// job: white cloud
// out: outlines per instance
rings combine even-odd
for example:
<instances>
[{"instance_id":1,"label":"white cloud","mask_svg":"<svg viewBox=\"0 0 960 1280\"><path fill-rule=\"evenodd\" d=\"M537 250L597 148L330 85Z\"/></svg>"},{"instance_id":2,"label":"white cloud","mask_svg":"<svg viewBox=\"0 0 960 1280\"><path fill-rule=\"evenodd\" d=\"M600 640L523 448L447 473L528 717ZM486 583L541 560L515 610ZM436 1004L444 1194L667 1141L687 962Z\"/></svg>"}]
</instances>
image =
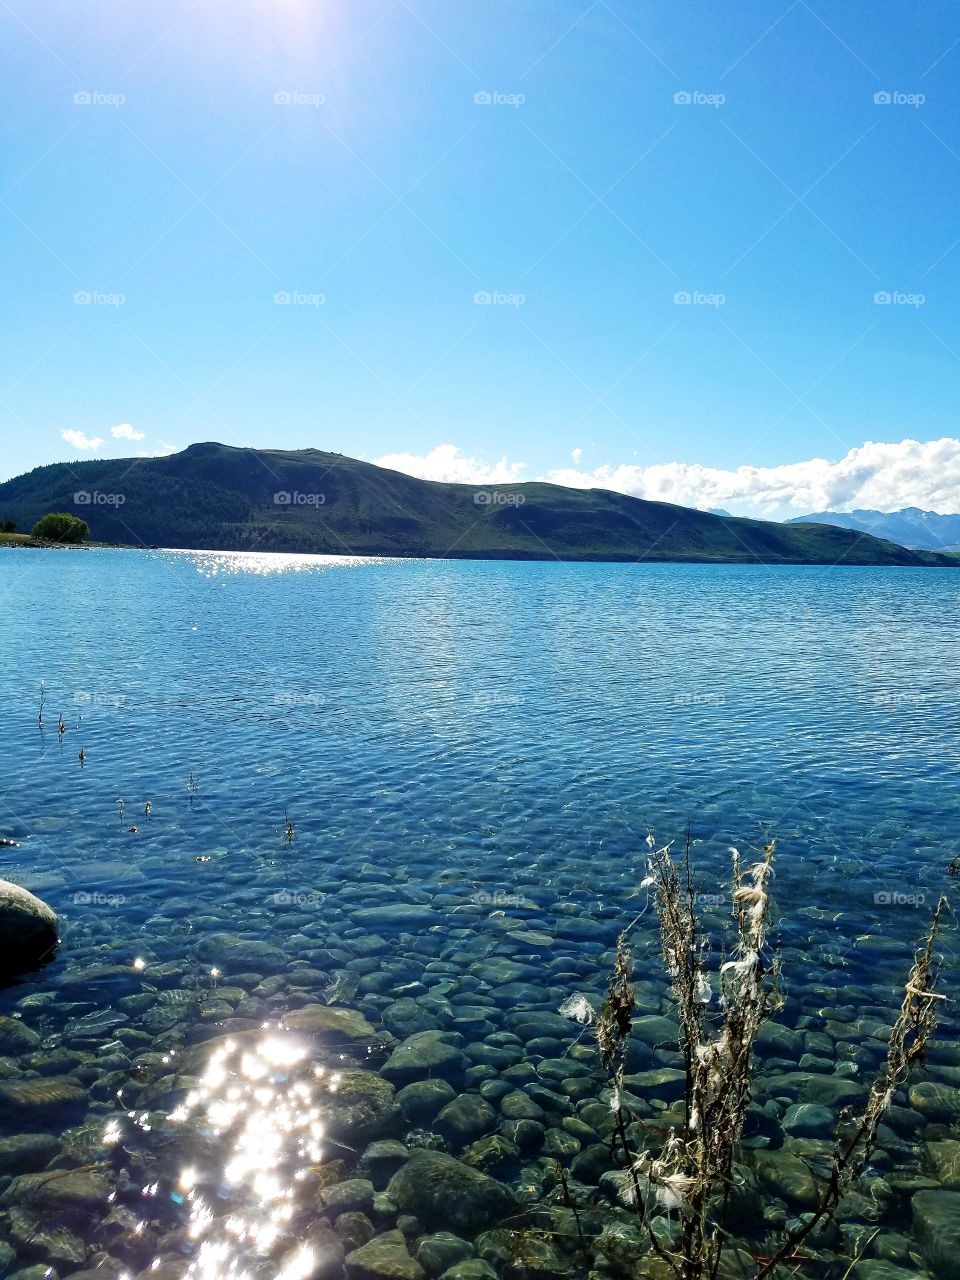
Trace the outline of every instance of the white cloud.
<instances>
[{"instance_id":1,"label":"white cloud","mask_svg":"<svg viewBox=\"0 0 960 1280\"><path fill-rule=\"evenodd\" d=\"M576 448L571 451L571 457L575 463L579 464L582 458L583 449L579 447Z\"/></svg>"},{"instance_id":2,"label":"white cloud","mask_svg":"<svg viewBox=\"0 0 960 1280\"><path fill-rule=\"evenodd\" d=\"M604 488L638 497L705 509L719 507L738 513L777 518L829 510L849 511L860 507L890 512L910 505L947 514L960 513L960 439L948 438L924 442L908 439L889 444L868 441L835 461L818 457L771 467L740 466L734 469L712 468L695 463L673 462L649 465L607 464L588 471L576 466L552 470L540 479L577 488ZM465 455L458 446L445 443L423 455L395 454L377 459L378 464L427 479L464 483L507 483L521 480L527 464L502 458L493 465ZM574 449L573 460L579 463L582 452Z\"/></svg>"},{"instance_id":3,"label":"white cloud","mask_svg":"<svg viewBox=\"0 0 960 1280\"><path fill-rule=\"evenodd\" d=\"M145 432L136 431L130 423L124 423L111 427L111 435L116 439L123 439L133 441L142 440L145 436Z\"/></svg>"},{"instance_id":4,"label":"white cloud","mask_svg":"<svg viewBox=\"0 0 960 1280\"><path fill-rule=\"evenodd\" d=\"M892 444L866 442L835 462L820 458L770 467L741 466L731 470L677 462L644 466L627 464L602 466L590 472L569 468L554 470L544 478L555 483L584 488L601 487L643 498L702 508L736 506L745 513L770 516L865 508L890 511L913 505L946 514L960 512L960 439L947 438L924 442L908 439Z\"/></svg>"},{"instance_id":5,"label":"white cloud","mask_svg":"<svg viewBox=\"0 0 960 1280\"><path fill-rule=\"evenodd\" d=\"M71 429L61 430L62 439L79 450L88 451L99 448L104 442L101 437L89 437L79 430Z\"/></svg>"},{"instance_id":6,"label":"white cloud","mask_svg":"<svg viewBox=\"0 0 960 1280\"><path fill-rule=\"evenodd\" d=\"M425 455L402 453L386 455L375 460L376 464L425 479L447 482L476 484L499 483L513 483L522 479L521 473L527 466L522 462L510 462L504 457L492 464L483 462L473 457L465 457L459 447L451 444L440 444Z\"/></svg>"}]
</instances>

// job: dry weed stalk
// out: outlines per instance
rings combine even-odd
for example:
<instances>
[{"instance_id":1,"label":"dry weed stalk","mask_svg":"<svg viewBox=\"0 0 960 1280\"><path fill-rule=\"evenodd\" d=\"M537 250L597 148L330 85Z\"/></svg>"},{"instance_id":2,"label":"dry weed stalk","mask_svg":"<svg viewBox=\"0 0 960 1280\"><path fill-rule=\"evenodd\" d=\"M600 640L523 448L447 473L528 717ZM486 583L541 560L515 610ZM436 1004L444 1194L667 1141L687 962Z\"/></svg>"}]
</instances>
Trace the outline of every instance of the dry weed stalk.
<instances>
[{"instance_id":1,"label":"dry weed stalk","mask_svg":"<svg viewBox=\"0 0 960 1280\"><path fill-rule=\"evenodd\" d=\"M731 957L720 964L714 993L708 969L711 944L700 928L691 868L689 836L681 860L675 860L668 845L658 848L648 836L648 873L642 884L656 892L662 954L680 1023L679 1046L685 1066L684 1129L672 1129L659 1154L634 1149L628 1131L630 1116L624 1104L624 1084L635 1003L628 937L632 924L620 934L605 1003L596 1016L585 995L573 995L560 1007L563 1014L585 1024L593 1023L601 1059L611 1083L610 1106L614 1116L611 1156L622 1155L627 1167L617 1174L621 1198L645 1225L652 1252L670 1267L678 1280L717 1280L727 1236L724 1224L752 1088L755 1044L763 1024L779 1006L779 955L769 947L767 936L775 841L766 846L757 862L744 869L739 852L731 848L734 945ZM907 981L900 1011L890 1035L886 1062L858 1119L845 1113L830 1173L814 1211L765 1258L757 1258L755 1280L765 1280L787 1264L795 1274L802 1244L835 1213L844 1194L863 1171L874 1148L883 1115L914 1064L922 1061L936 1022L940 966L933 952L946 899L941 898ZM675 1232L654 1231L658 1215L677 1215Z\"/></svg>"},{"instance_id":2,"label":"dry weed stalk","mask_svg":"<svg viewBox=\"0 0 960 1280\"><path fill-rule=\"evenodd\" d=\"M891 1031L885 1064L872 1086L863 1113L855 1119L848 1112L844 1117L829 1176L816 1209L806 1218L802 1227L790 1234L768 1261L758 1270L756 1280L764 1280L789 1259L793 1253L821 1223L831 1218L845 1193L866 1167L876 1143L879 1126L897 1091L907 1080L913 1065L924 1063L926 1048L937 1024L937 1002L947 998L936 991L941 970L934 948L947 898L940 896L925 940L917 953L905 987L900 1011Z\"/></svg>"}]
</instances>

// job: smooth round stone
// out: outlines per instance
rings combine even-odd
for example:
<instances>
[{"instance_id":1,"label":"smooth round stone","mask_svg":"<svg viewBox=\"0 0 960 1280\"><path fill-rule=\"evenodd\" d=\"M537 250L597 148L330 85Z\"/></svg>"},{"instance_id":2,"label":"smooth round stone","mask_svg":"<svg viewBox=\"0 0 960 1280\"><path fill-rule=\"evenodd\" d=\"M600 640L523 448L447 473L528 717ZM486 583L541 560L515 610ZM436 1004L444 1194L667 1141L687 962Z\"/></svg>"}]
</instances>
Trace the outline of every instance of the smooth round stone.
<instances>
[{"instance_id":1,"label":"smooth round stone","mask_svg":"<svg viewBox=\"0 0 960 1280\"><path fill-rule=\"evenodd\" d=\"M428 1228L452 1229L458 1234L469 1235L484 1226L505 1217L516 1208L516 1200L512 1191L502 1183L441 1152L429 1150L415 1151L390 1182L388 1192L403 1212L412 1214Z\"/></svg>"},{"instance_id":2,"label":"smooth round stone","mask_svg":"<svg viewBox=\"0 0 960 1280\"><path fill-rule=\"evenodd\" d=\"M393 1002L385 1007L382 1013L383 1024L395 1035L405 1038L418 1032L437 1029L437 1019L432 1013L426 1010L420 1002L408 997L404 997Z\"/></svg>"},{"instance_id":3,"label":"smooth round stone","mask_svg":"<svg viewBox=\"0 0 960 1280\"><path fill-rule=\"evenodd\" d=\"M395 1049L381 1069L381 1075L399 1085L404 1085L414 1080L438 1077L445 1079L458 1079L462 1077L466 1063L463 1053L450 1040L449 1033L438 1031L424 1031L411 1036Z\"/></svg>"},{"instance_id":4,"label":"smooth round stone","mask_svg":"<svg viewBox=\"0 0 960 1280\"><path fill-rule=\"evenodd\" d=\"M831 1110L818 1104L802 1103L789 1107L782 1121L782 1127L789 1134L800 1137L827 1138L831 1136L836 1122L836 1116Z\"/></svg>"},{"instance_id":5,"label":"smooth round stone","mask_svg":"<svg viewBox=\"0 0 960 1280\"><path fill-rule=\"evenodd\" d=\"M951 1124L960 1119L960 1089L933 1081L924 1081L912 1086L909 1091L910 1104L928 1120L938 1123Z\"/></svg>"},{"instance_id":6,"label":"smooth round stone","mask_svg":"<svg viewBox=\"0 0 960 1280\"><path fill-rule=\"evenodd\" d=\"M914 1230L921 1246L921 1252L938 1280L960 1280L960 1192L943 1190L917 1192L912 1201Z\"/></svg>"},{"instance_id":7,"label":"smooth round stone","mask_svg":"<svg viewBox=\"0 0 960 1280\"><path fill-rule=\"evenodd\" d=\"M416 1258L430 1277L438 1277L457 1264L473 1256L474 1251L472 1244L449 1232L440 1232L420 1238L416 1248Z\"/></svg>"},{"instance_id":8,"label":"smooth round stone","mask_svg":"<svg viewBox=\"0 0 960 1280\"><path fill-rule=\"evenodd\" d=\"M393 1086L374 1072L351 1068L337 1072L335 1088L318 1099L325 1128L332 1137L353 1141L371 1141L384 1136L395 1130L400 1120L400 1110L397 1104ZM317 1083L322 1090L326 1082L325 1076Z\"/></svg>"},{"instance_id":9,"label":"smooth round stone","mask_svg":"<svg viewBox=\"0 0 960 1280\"><path fill-rule=\"evenodd\" d=\"M542 1144L545 1133L545 1126L537 1121L528 1119L508 1121L503 1127L503 1131L507 1138L521 1149L526 1151L538 1149Z\"/></svg>"},{"instance_id":10,"label":"smooth round stone","mask_svg":"<svg viewBox=\"0 0 960 1280\"><path fill-rule=\"evenodd\" d=\"M506 1021L508 1028L526 1042L539 1039L550 1040L554 1042L568 1040L576 1034L577 1028L567 1019L556 1013L535 1011L521 1012L507 1016Z\"/></svg>"},{"instance_id":11,"label":"smooth round stone","mask_svg":"<svg viewBox=\"0 0 960 1280\"><path fill-rule=\"evenodd\" d=\"M362 1164L369 1172L371 1180L375 1187L384 1187L389 1179L409 1157L409 1149L400 1141L387 1139L375 1142L369 1145L363 1153Z\"/></svg>"},{"instance_id":12,"label":"smooth round stone","mask_svg":"<svg viewBox=\"0 0 960 1280\"><path fill-rule=\"evenodd\" d=\"M777 1022L766 1022L759 1030L755 1043L764 1056L782 1058L794 1063L798 1062L804 1051L804 1038L800 1033Z\"/></svg>"},{"instance_id":13,"label":"smooth round stone","mask_svg":"<svg viewBox=\"0 0 960 1280\"><path fill-rule=\"evenodd\" d=\"M358 1249L347 1254L344 1262L349 1280L426 1280L426 1273L418 1262L410 1255L405 1237L401 1231L394 1230L374 1237Z\"/></svg>"},{"instance_id":14,"label":"smooth round stone","mask_svg":"<svg viewBox=\"0 0 960 1280\"><path fill-rule=\"evenodd\" d=\"M468 1044L465 1050L466 1056L474 1063L486 1065L502 1070L510 1068L517 1064L521 1056L521 1049L498 1048L488 1043Z\"/></svg>"},{"instance_id":15,"label":"smooth round stone","mask_svg":"<svg viewBox=\"0 0 960 1280\"><path fill-rule=\"evenodd\" d=\"M611 1171L611 1159L609 1151L606 1147L598 1146L592 1146L573 1157L570 1168L575 1178L590 1185L597 1185L604 1174Z\"/></svg>"},{"instance_id":16,"label":"smooth round stone","mask_svg":"<svg viewBox=\"0 0 960 1280\"><path fill-rule=\"evenodd\" d=\"M470 1258L456 1264L442 1274L440 1280L497 1280L497 1273L489 1263L479 1258Z\"/></svg>"},{"instance_id":17,"label":"smooth round stone","mask_svg":"<svg viewBox=\"0 0 960 1280\"><path fill-rule=\"evenodd\" d=\"M465 1093L460 1095L443 1107L436 1117L435 1124L437 1131L446 1137L464 1145L494 1129L497 1123L497 1114L492 1106L478 1094Z\"/></svg>"},{"instance_id":18,"label":"smooth round stone","mask_svg":"<svg viewBox=\"0 0 960 1280\"><path fill-rule=\"evenodd\" d=\"M416 1081L400 1089L396 1096L399 1105L405 1117L414 1124L425 1124L431 1122L440 1110L457 1096L454 1087L443 1079L426 1079Z\"/></svg>"},{"instance_id":19,"label":"smooth round stone","mask_svg":"<svg viewBox=\"0 0 960 1280\"><path fill-rule=\"evenodd\" d=\"M350 1179L323 1190L320 1194L321 1208L334 1218L346 1212L369 1213L373 1207L375 1191L374 1184L364 1179Z\"/></svg>"},{"instance_id":20,"label":"smooth round stone","mask_svg":"<svg viewBox=\"0 0 960 1280\"><path fill-rule=\"evenodd\" d=\"M544 1110L525 1093L518 1089L505 1095L500 1101L500 1109L505 1118L509 1120L533 1120L541 1123L547 1118Z\"/></svg>"},{"instance_id":21,"label":"smooth round stone","mask_svg":"<svg viewBox=\"0 0 960 1280\"><path fill-rule=\"evenodd\" d=\"M502 1133L498 1132L480 1139L469 1146L463 1154L462 1159L465 1164L489 1173L495 1173L500 1167L513 1161L519 1156L519 1147Z\"/></svg>"},{"instance_id":22,"label":"smooth round stone","mask_svg":"<svg viewBox=\"0 0 960 1280\"><path fill-rule=\"evenodd\" d=\"M25 1133L0 1139L0 1167L4 1172L13 1174L38 1172L44 1169L59 1152L61 1143L54 1135L38 1133Z\"/></svg>"},{"instance_id":23,"label":"smooth round stone","mask_svg":"<svg viewBox=\"0 0 960 1280\"><path fill-rule=\"evenodd\" d=\"M501 1072L501 1077L515 1085L525 1085L536 1081L538 1077L535 1069L529 1062L520 1062Z\"/></svg>"},{"instance_id":24,"label":"smooth round stone","mask_svg":"<svg viewBox=\"0 0 960 1280\"><path fill-rule=\"evenodd\" d=\"M537 1037L527 1041L526 1047L528 1054L535 1056L551 1057L562 1051L562 1044L558 1039L551 1037Z\"/></svg>"},{"instance_id":25,"label":"smooth round stone","mask_svg":"<svg viewBox=\"0 0 960 1280\"><path fill-rule=\"evenodd\" d=\"M352 913L354 922L365 927L371 926L405 930L429 928L442 920L442 915L427 906L404 903L395 903L361 909Z\"/></svg>"},{"instance_id":26,"label":"smooth round stone","mask_svg":"<svg viewBox=\"0 0 960 1280\"><path fill-rule=\"evenodd\" d=\"M55 1076L38 1079L21 1079L0 1081L0 1113L7 1112L23 1116L37 1115L53 1112L63 1107L72 1107L84 1101L86 1093L71 1076Z\"/></svg>"},{"instance_id":27,"label":"smooth round stone","mask_svg":"<svg viewBox=\"0 0 960 1280\"><path fill-rule=\"evenodd\" d=\"M783 1151L770 1152L766 1151L757 1155L757 1172L760 1182L774 1194L792 1205L807 1209L814 1208L818 1201L818 1185L810 1169L800 1158Z\"/></svg>"},{"instance_id":28,"label":"smooth round stone","mask_svg":"<svg viewBox=\"0 0 960 1280\"><path fill-rule=\"evenodd\" d=\"M561 1129L551 1128L546 1131L543 1147L543 1154L556 1158L569 1158L580 1152L581 1146L579 1140Z\"/></svg>"},{"instance_id":29,"label":"smooth round stone","mask_svg":"<svg viewBox=\"0 0 960 1280\"><path fill-rule=\"evenodd\" d=\"M946 1188L960 1190L960 1141L951 1139L934 1142L927 1142L924 1146L924 1152L937 1180ZM0 1158L0 1165L4 1164Z\"/></svg>"},{"instance_id":30,"label":"smooth round stone","mask_svg":"<svg viewBox=\"0 0 960 1280\"><path fill-rule=\"evenodd\" d=\"M307 1004L284 1015L283 1024L289 1030L315 1036L337 1039L372 1041L377 1039L377 1033L361 1012L354 1010L317 1004Z\"/></svg>"},{"instance_id":31,"label":"smooth round stone","mask_svg":"<svg viewBox=\"0 0 960 1280\"><path fill-rule=\"evenodd\" d=\"M376 1229L368 1217L362 1213L349 1211L340 1215L335 1224L335 1232L342 1244L345 1251L354 1251L367 1244L377 1234Z\"/></svg>"},{"instance_id":32,"label":"smooth round stone","mask_svg":"<svg viewBox=\"0 0 960 1280\"><path fill-rule=\"evenodd\" d=\"M6 1055L17 1056L37 1048L41 1042L40 1036L24 1023L21 1019L2 1015L0 1019L0 1055Z\"/></svg>"},{"instance_id":33,"label":"smooth round stone","mask_svg":"<svg viewBox=\"0 0 960 1280\"><path fill-rule=\"evenodd\" d=\"M483 1082L480 1087L480 1094L486 1101L493 1102L498 1100L512 1089L509 1083L499 1078L493 1078Z\"/></svg>"},{"instance_id":34,"label":"smooth round stone","mask_svg":"<svg viewBox=\"0 0 960 1280\"><path fill-rule=\"evenodd\" d=\"M860 1259L857 1264L857 1272L859 1272L859 1280L917 1280L917 1272L915 1268L909 1266L909 1259L904 1259L908 1266L900 1266L889 1260L877 1259ZM875 1249L880 1237L877 1238L872 1247Z\"/></svg>"},{"instance_id":35,"label":"smooth round stone","mask_svg":"<svg viewBox=\"0 0 960 1280\"><path fill-rule=\"evenodd\" d=\"M579 1141L581 1145L593 1143L597 1140L597 1132L590 1126L577 1117L564 1117L559 1124L561 1128Z\"/></svg>"},{"instance_id":36,"label":"smooth round stone","mask_svg":"<svg viewBox=\"0 0 960 1280\"><path fill-rule=\"evenodd\" d=\"M464 1074L464 1084L468 1090L479 1091L480 1086L487 1080L496 1078L497 1074L494 1068L482 1065L469 1067Z\"/></svg>"},{"instance_id":37,"label":"smooth round stone","mask_svg":"<svg viewBox=\"0 0 960 1280\"><path fill-rule=\"evenodd\" d=\"M679 1037L679 1026L674 1020L656 1015L647 1015L639 1018L634 1021L631 1032L631 1038L653 1047L663 1046L671 1048L676 1047Z\"/></svg>"},{"instance_id":38,"label":"smooth round stone","mask_svg":"<svg viewBox=\"0 0 960 1280\"><path fill-rule=\"evenodd\" d=\"M0 974L15 975L35 968L53 955L59 941L59 923L56 913L38 897L14 883L0 879Z\"/></svg>"}]
</instances>

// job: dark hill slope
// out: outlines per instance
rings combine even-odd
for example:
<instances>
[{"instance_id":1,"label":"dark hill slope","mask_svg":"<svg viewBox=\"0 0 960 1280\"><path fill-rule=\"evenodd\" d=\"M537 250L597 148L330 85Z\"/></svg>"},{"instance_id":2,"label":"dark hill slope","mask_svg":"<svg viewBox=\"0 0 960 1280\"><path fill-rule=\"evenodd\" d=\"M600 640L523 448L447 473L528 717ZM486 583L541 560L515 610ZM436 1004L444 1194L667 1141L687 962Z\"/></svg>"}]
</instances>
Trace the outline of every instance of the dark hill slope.
<instances>
[{"instance_id":1,"label":"dark hill slope","mask_svg":"<svg viewBox=\"0 0 960 1280\"><path fill-rule=\"evenodd\" d=\"M12 519L25 531L46 511L70 511L84 516L95 540L170 547L472 558L921 565L953 563L933 553L911 551L863 533L820 524L785 524L721 516L669 504L642 500L604 490L580 490L542 483L478 486L425 481L340 455L313 450L290 451L237 448L210 443L195 445L167 458L92 461L46 466L0 484L0 520Z\"/></svg>"}]
</instances>

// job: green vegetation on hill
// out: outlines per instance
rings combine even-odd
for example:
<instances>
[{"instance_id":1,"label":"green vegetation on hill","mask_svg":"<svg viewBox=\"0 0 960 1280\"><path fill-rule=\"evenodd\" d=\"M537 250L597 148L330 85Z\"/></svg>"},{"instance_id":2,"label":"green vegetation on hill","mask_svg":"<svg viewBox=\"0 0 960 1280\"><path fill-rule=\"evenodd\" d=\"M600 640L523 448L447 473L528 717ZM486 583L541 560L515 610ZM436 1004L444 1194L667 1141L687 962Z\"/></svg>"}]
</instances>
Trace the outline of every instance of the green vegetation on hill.
<instances>
[{"instance_id":1,"label":"green vegetation on hill","mask_svg":"<svg viewBox=\"0 0 960 1280\"><path fill-rule=\"evenodd\" d=\"M582 490L541 483L476 486L425 481L340 455L313 450L290 451L237 448L211 443L195 445L167 458L91 461L42 467L0 485L0 515L28 529L49 510L74 511L90 524L91 536L100 541L171 547L464 558L905 565L956 564L941 554L911 551L863 533L817 524L791 524L727 517L596 489Z\"/></svg>"},{"instance_id":2,"label":"green vegetation on hill","mask_svg":"<svg viewBox=\"0 0 960 1280\"><path fill-rule=\"evenodd\" d=\"M88 535L90 531L89 526L85 521L69 513L57 512L50 512L39 519L34 525L31 531L31 538L44 541L74 544L81 543Z\"/></svg>"}]
</instances>

